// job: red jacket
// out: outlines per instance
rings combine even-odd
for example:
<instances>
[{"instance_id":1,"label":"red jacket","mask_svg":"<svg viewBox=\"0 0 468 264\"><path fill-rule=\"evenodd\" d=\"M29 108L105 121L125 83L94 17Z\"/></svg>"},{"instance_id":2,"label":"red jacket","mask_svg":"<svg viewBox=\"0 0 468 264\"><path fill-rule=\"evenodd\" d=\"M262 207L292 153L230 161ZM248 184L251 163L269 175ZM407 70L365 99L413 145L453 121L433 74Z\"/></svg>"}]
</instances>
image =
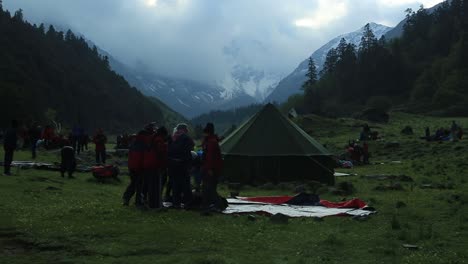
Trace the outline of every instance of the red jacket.
<instances>
[{"instance_id":1,"label":"red jacket","mask_svg":"<svg viewBox=\"0 0 468 264\"><path fill-rule=\"evenodd\" d=\"M147 147L144 153L143 164L143 168L147 170L162 169L167 168L168 160L168 147L166 142L163 137L156 135L146 136L146 145Z\"/></svg>"},{"instance_id":2,"label":"red jacket","mask_svg":"<svg viewBox=\"0 0 468 264\"><path fill-rule=\"evenodd\" d=\"M134 141L131 145L129 149L128 158L128 169L131 171L139 172L144 169L143 168L143 161L144 153L146 149L145 136L141 131L136 137Z\"/></svg>"},{"instance_id":3,"label":"red jacket","mask_svg":"<svg viewBox=\"0 0 468 264\"><path fill-rule=\"evenodd\" d=\"M105 144L107 143L107 137L103 134L96 134L93 139L94 144L95 142L96 147L96 151L104 151L106 148Z\"/></svg>"},{"instance_id":4,"label":"red jacket","mask_svg":"<svg viewBox=\"0 0 468 264\"><path fill-rule=\"evenodd\" d=\"M219 145L219 140L217 136L216 135L206 136L202 144L203 150L202 170L206 171L210 170L214 170L218 171L222 169L223 165L223 163L220 146Z\"/></svg>"}]
</instances>

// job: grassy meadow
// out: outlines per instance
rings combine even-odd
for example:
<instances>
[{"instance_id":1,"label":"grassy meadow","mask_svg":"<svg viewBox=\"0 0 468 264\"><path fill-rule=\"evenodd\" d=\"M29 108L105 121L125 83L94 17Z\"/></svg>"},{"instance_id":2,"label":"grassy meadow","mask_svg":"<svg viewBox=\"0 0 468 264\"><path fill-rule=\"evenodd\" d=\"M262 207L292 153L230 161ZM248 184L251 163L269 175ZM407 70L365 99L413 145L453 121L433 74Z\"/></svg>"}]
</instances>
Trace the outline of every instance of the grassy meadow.
<instances>
[{"instance_id":1,"label":"grassy meadow","mask_svg":"<svg viewBox=\"0 0 468 264\"><path fill-rule=\"evenodd\" d=\"M128 181L127 176L121 176L122 183L103 184L95 181L90 173L76 173L76 179L61 178L58 172L13 169L14 176L0 176L0 263L220 263L262 263L269 264L294 263L468 263L468 141L438 143L419 140L428 125L433 133L440 126L449 127L452 119L419 116L393 112L389 125L372 124L373 129L379 131L384 140L370 143L372 165L338 170L358 175L338 178L337 183L350 182L356 190L348 196L336 195L322 188L320 197L334 201L358 197L377 209L378 213L361 221L348 217L331 217L320 220L306 218L289 220L289 224L274 224L265 216L257 216L253 221L246 216L217 215L203 216L196 212L170 210L166 212L142 211L121 205L121 195ZM334 120L312 116L301 118L298 122L303 128L336 154L341 154L347 141L358 137L362 121L347 119ZM294 194L297 183L276 186L242 187L241 196ZM360 176L381 174L404 175L413 178L413 182L368 179ZM39 152L39 161L59 161L58 154L53 152ZM16 152L15 160L30 160L29 151ZM399 133L407 125L412 126L416 134L409 136ZM468 129L468 118L457 118L458 124ZM376 190L396 184L403 190ZM387 142L398 142L400 147L386 148ZM226 186L220 186L220 192L226 196L229 192ZM404 244L418 245L417 249L404 248Z\"/></svg>"}]
</instances>

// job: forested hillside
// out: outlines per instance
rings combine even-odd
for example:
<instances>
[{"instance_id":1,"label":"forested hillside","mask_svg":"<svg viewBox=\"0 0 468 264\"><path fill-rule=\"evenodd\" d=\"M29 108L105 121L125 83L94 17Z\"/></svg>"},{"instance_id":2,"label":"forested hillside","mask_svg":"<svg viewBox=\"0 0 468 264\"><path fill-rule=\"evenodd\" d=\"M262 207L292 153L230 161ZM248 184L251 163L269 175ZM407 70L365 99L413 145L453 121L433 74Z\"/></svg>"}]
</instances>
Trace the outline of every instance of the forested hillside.
<instances>
[{"instance_id":1,"label":"forested hillside","mask_svg":"<svg viewBox=\"0 0 468 264\"><path fill-rule=\"evenodd\" d=\"M51 118L50 113L56 113L55 119L69 126L76 124L89 128L102 128L114 130L139 127L144 123L150 121L163 121L164 115L161 109L152 101L130 86L124 78L118 75L110 69L107 56L99 56L96 47L90 48L84 39L76 36L70 31L65 33L55 30L53 26L45 29L43 25L37 26L24 21L22 11L17 11L13 16L0 8L0 113L0 127L5 125L13 118L18 119L25 123L29 123L34 121L45 122Z\"/></svg>"},{"instance_id":2,"label":"forested hillside","mask_svg":"<svg viewBox=\"0 0 468 264\"><path fill-rule=\"evenodd\" d=\"M468 115L468 1L454 0L443 4L432 13L422 8L416 12L407 9L407 19L402 37L388 42L383 38L377 39L368 25L359 47L342 40L338 47L329 52L319 81L313 61L311 60L308 75L309 81L304 84L304 99L292 98L310 112L332 115L347 115L360 110L367 106L374 107L391 107L421 113L451 115Z\"/></svg>"}]
</instances>

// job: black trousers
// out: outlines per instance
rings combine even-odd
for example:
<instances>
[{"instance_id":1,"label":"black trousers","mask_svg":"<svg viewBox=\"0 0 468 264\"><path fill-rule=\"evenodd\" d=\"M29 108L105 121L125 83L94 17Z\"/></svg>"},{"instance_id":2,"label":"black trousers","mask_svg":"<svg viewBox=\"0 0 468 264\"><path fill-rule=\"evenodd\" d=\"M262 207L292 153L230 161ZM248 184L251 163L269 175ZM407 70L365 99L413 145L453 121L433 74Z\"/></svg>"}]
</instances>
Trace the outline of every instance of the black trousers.
<instances>
[{"instance_id":1,"label":"black trousers","mask_svg":"<svg viewBox=\"0 0 468 264\"><path fill-rule=\"evenodd\" d=\"M218 176L215 172L214 175L209 176L207 172L203 172L202 194L202 207L205 208L209 208L211 205L216 204L218 197L219 197L217 191L218 180Z\"/></svg>"},{"instance_id":2,"label":"black trousers","mask_svg":"<svg viewBox=\"0 0 468 264\"><path fill-rule=\"evenodd\" d=\"M144 173L144 186L147 192L148 206L150 208L161 208L162 206L162 197L161 178L159 170L146 170Z\"/></svg>"},{"instance_id":3,"label":"black trousers","mask_svg":"<svg viewBox=\"0 0 468 264\"><path fill-rule=\"evenodd\" d=\"M139 206L144 204L143 195L143 173L141 172L130 171L130 182L123 195L123 199L126 201L130 201L133 196L135 195L135 203L138 207Z\"/></svg>"},{"instance_id":4,"label":"black trousers","mask_svg":"<svg viewBox=\"0 0 468 264\"><path fill-rule=\"evenodd\" d=\"M65 172L67 172L69 178L73 177L73 174L75 170L75 166L74 162L70 161L69 162L63 163L62 162L60 173L61 171L61 176L63 177L65 176Z\"/></svg>"},{"instance_id":5,"label":"black trousers","mask_svg":"<svg viewBox=\"0 0 468 264\"><path fill-rule=\"evenodd\" d=\"M98 164L100 163L105 164L106 162L106 150L102 150L100 151L96 150L96 163Z\"/></svg>"},{"instance_id":6,"label":"black trousers","mask_svg":"<svg viewBox=\"0 0 468 264\"><path fill-rule=\"evenodd\" d=\"M11 164L13 160L14 148L6 147L4 147L4 152L5 150L4 157L4 173L6 174L10 174L11 172Z\"/></svg>"},{"instance_id":7,"label":"black trousers","mask_svg":"<svg viewBox=\"0 0 468 264\"><path fill-rule=\"evenodd\" d=\"M181 162L171 161L169 167L169 176L172 181L173 201L173 205L178 208L182 202L187 206L192 202L192 195L190 177L188 165L186 162Z\"/></svg>"},{"instance_id":8,"label":"black trousers","mask_svg":"<svg viewBox=\"0 0 468 264\"><path fill-rule=\"evenodd\" d=\"M32 141L31 139L31 148L32 158L35 159L37 155L36 151L37 149L37 141L38 141L37 139L33 139Z\"/></svg>"}]
</instances>

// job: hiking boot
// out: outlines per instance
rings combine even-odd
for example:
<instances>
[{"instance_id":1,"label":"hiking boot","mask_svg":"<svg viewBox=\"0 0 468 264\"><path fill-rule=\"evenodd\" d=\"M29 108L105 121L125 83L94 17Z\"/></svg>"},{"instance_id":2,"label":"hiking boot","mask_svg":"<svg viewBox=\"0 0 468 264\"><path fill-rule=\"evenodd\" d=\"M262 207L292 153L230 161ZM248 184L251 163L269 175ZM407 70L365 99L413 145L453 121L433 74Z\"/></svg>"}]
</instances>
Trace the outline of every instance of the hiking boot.
<instances>
[{"instance_id":1,"label":"hiking boot","mask_svg":"<svg viewBox=\"0 0 468 264\"><path fill-rule=\"evenodd\" d=\"M129 206L130 201L127 199L122 199L123 203L122 201L123 206Z\"/></svg>"},{"instance_id":2,"label":"hiking boot","mask_svg":"<svg viewBox=\"0 0 468 264\"><path fill-rule=\"evenodd\" d=\"M2 175L7 176L12 176L12 174L8 172L9 173L5 173Z\"/></svg>"}]
</instances>

